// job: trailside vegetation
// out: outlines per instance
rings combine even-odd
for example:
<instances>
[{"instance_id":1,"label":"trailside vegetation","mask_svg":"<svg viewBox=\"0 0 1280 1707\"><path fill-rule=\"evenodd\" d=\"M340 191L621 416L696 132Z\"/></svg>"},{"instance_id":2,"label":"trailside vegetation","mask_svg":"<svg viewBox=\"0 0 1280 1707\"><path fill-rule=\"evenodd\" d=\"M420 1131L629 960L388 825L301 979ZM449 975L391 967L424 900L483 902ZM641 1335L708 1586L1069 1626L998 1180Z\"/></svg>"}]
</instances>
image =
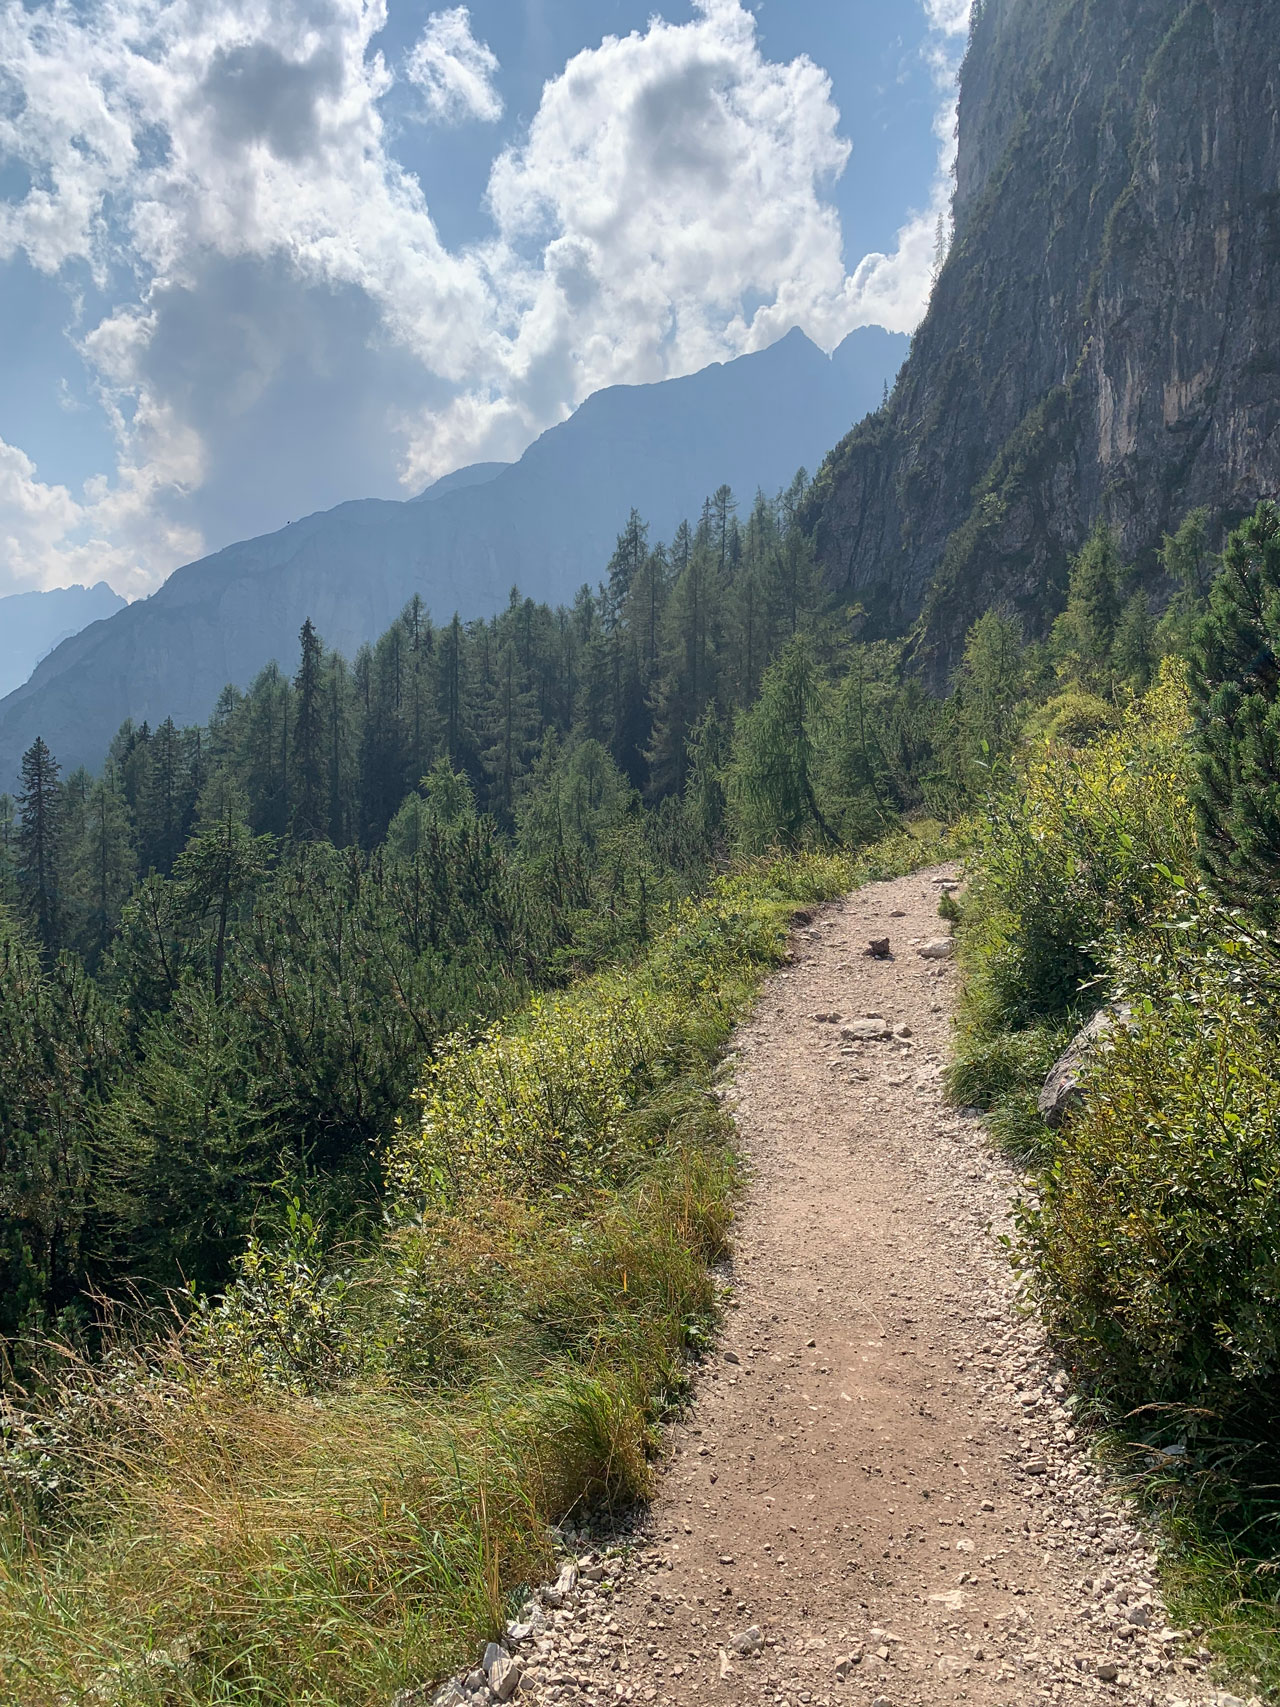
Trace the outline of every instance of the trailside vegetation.
<instances>
[{"instance_id":1,"label":"trailside vegetation","mask_svg":"<svg viewBox=\"0 0 1280 1707\"><path fill-rule=\"evenodd\" d=\"M1014 1247L1049 1327L1099 1419L1112 1429L1117 1461L1168 1518L1170 1589L1186 1622L1206 1625L1216 1652L1256 1683L1280 1685L1279 1503L1280 1411L1280 956L1274 936L1279 841L1275 833L1276 612L1280 511L1265 503L1232 534L1198 616L1176 601L1168 628L1187 644L1188 662L1166 658L1148 691L1102 724L1030 721L1026 738L991 808L973 827L972 876L959 921L964 990L950 1090L956 1099L990 1110L991 1125L1031 1172ZM1079 1097L1054 1131L1039 1118L1036 1097L1049 1067L1089 1016L1105 1008L1110 1026L1083 1064ZM1183 559L1185 592L1201 571L1201 523L1194 517L1165 550Z\"/></svg>"},{"instance_id":2,"label":"trailside vegetation","mask_svg":"<svg viewBox=\"0 0 1280 1707\"><path fill-rule=\"evenodd\" d=\"M1165 548L1181 592L1157 623L1142 583L1101 528L1078 557L1058 624L1037 645L1000 609L976 621L946 698L931 698L911 672L909 640L862 639L863 613L823 592L801 524L801 482L742 517L726 488L665 547L632 515L599 585L556 612L514 596L493 621L436 626L418 601L350 665L305 623L295 675L270 666L244 695L229 689L205 728L122 728L101 777L65 776L40 741L25 758L20 796L0 803L0 1326L6 1357L0 1455L10 1500L0 1523L0 1678L15 1698L341 1703L432 1680L503 1624L513 1592L539 1571L559 1516L643 1493L656 1430L715 1323L713 1265L726 1250L739 1175L716 1093L720 1051L799 906L938 856L937 828L996 800L965 915L970 991L956 1093L1000 1108L1044 1159L1027 1088L1076 1019L1118 982L1118 943L1151 946L1196 883L1183 677L1158 657L1199 611L1205 542L1190 522ZM1051 1225L1027 1221L1059 1333L1078 1333L1071 1285L1051 1304ZM1119 1356L1101 1340L1079 1360L1103 1377ZM1233 1390L1230 1356L1209 1371L1214 1395ZM1146 1351L1135 1333L1128 1377L1141 1385Z\"/></svg>"},{"instance_id":3,"label":"trailside vegetation","mask_svg":"<svg viewBox=\"0 0 1280 1707\"><path fill-rule=\"evenodd\" d=\"M123 726L101 776L64 776L42 740L24 757L21 793L0 809L0 1019L0 1336L19 1381L39 1380L42 1343L53 1336L93 1350L107 1305L146 1308L222 1286L247 1238L297 1195L353 1237L382 1216L384 1140L408 1110L419 1067L445 1039L473 1036L541 992L640 954L725 862L778 849L854 850L916 816L950 817L985 788L986 768L1013 740L1019 707L1048 666L1023 650L1013 623L993 613L976 627L949 703L930 700L904 669L902 645L858 641L859 612L830 603L797 520L804 482L741 515L726 488L664 547L633 513L598 586L556 611L517 596L491 621L437 625L416 599L381 640L349 664L306 622L293 675L271 664L245 694L228 688L205 727Z\"/></svg>"},{"instance_id":4,"label":"trailside vegetation","mask_svg":"<svg viewBox=\"0 0 1280 1707\"><path fill-rule=\"evenodd\" d=\"M311 1209L291 1199L272 1238L252 1237L224 1291L150 1343L117 1341L96 1364L64 1362L53 1402L38 1413L12 1412L2 1441L10 1500L0 1520L0 1680L12 1699L334 1704L388 1699L404 1685L430 1684L503 1628L517 1591L549 1564L550 1525L569 1512L632 1501L648 1489L656 1426L685 1391L688 1355L708 1343L719 1305L711 1266L726 1254L738 1179L729 1123L716 1096L721 1048L765 969L779 960L794 909L937 857L929 842L903 835L863 860L813 854L747 866L683 905L625 976L609 969L429 1058L410 1116L388 1137L386 1227L362 1247L331 1242Z\"/></svg>"}]
</instances>

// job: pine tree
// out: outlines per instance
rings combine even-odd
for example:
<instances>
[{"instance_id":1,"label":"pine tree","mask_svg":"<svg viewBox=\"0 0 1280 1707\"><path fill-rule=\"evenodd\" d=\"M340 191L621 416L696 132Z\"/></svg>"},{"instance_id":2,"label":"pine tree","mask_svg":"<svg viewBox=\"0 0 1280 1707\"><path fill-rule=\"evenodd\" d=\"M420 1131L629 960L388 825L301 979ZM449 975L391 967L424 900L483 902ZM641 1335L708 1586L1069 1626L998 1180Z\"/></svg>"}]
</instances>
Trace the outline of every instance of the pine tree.
<instances>
[{"instance_id":1,"label":"pine tree","mask_svg":"<svg viewBox=\"0 0 1280 1707\"><path fill-rule=\"evenodd\" d=\"M617 621L625 606L632 587L640 573L647 555L648 525L643 522L637 510L632 508L626 528L618 535L615 550L608 566L606 583L610 626Z\"/></svg>"},{"instance_id":2,"label":"pine tree","mask_svg":"<svg viewBox=\"0 0 1280 1707\"><path fill-rule=\"evenodd\" d=\"M232 912L241 898L268 869L274 841L270 836L254 838L246 820L246 803L230 786L222 790L221 797L206 803L204 822L176 862L175 874L184 902L194 921L212 920L213 937L208 949L214 1002L221 1002Z\"/></svg>"},{"instance_id":3,"label":"pine tree","mask_svg":"<svg viewBox=\"0 0 1280 1707\"><path fill-rule=\"evenodd\" d=\"M1141 693L1148 687L1157 661L1156 625L1147 593L1139 587L1127 600L1117 622L1112 650L1112 662L1117 675L1132 689Z\"/></svg>"},{"instance_id":4,"label":"pine tree","mask_svg":"<svg viewBox=\"0 0 1280 1707\"><path fill-rule=\"evenodd\" d=\"M323 693L327 766L327 832L329 841L336 846L345 846L356 837L358 817L357 800L359 782L357 765L356 692L352 673L339 653L327 655Z\"/></svg>"},{"instance_id":5,"label":"pine tree","mask_svg":"<svg viewBox=\"0 0 1280 1707\"><path fill-rule=\"evenodd\" d=\"M47 953L58 946L61 912L60 884L62 875L64 803L59 781L60 768L42 738L38 737L21 759L21 787L18 795L19 827L17 842L17 875L19 887L38 939Z\"/></svg>"},{"instance_id":6,"label":"pine tree","mask_svg":"<svg viewBox=\"0 0 1280 1707\"><path fill-rule=\"evenodd\" d=\"M470 773L475 769L476 761L469 716L470 700L466 634L456 613L448 628L442 631L437 649L437 701L443 750L452 768Z\"/></svg>"},{"instance_id":7,"label":"pine tree","mask_svg":"<svg viewBox=\"0 0 1280 1707\"><path fill-rule=\"evenodd\" d=\"M506 829L514 825L517 788L528 770L530 755L538 733L533 693L516 645L509 638L501 648L497 666L496 690L490 701L484 762L487 781L486 804Z\"/></svg>"},{"instance_id":8,"label":"pine tree","mask_svg":"<svg viewBox=\"0 0 1280 1707\"><path fill-rule=\"evenodd\" d=\"M655 795L682 793L687 773L689 734L719 689L719 657L725 610L711 508L708 504L682 570L678 574L665 612L664 640L660 671L653 693L653 735L648 754L651 777L650 790Z\"/></svg>"},{"instance_id":9,"label":"pine tree","mask_svg":"<svg viewBox=\"0 0 1280 1707\"><path fill-rule=\"evenodd\" d=\"M114 769L109 764L105 775L92 784L76 851L72 882L78 911L84 920L78 943L90 963L95 963L108 944L137 878L137 860L129 808L117 785Z\"/></svg>"},{"instance_id":10,"label":"pine tree","mask_svg":"<svg viewBox=\"0 0 1280 1707\"><path fill-rule=\"evenodd\" d=\"M155 870L167 876L190 831L194 814L196 791L192 762L193 741L189 741L168 716L150 736L145 749L146 763L137 766L135 791L140 863L144 870Z\"/></svg>"},{"instance_id":11,"label":"pine tree","mask_svg":"<svg viewBox=\"0 0 1280 1707\"><path fill-rule=\"evenodd\" d=\"M17 897L16 872L18 822L16 804L13 797L7 793L0 793L0 905L10 904Z\"/></svg>"},{"instance_id":12,"label":"pine tree","mask_svg":"<svg viewBox=\"0 0 1280 1707\"><path fill-rule=\"evenodd\" d=\"M727 484L719 487L711 500L715 547L717 552L720 584L727 585L731 577L736 545L736 502L731 489Z\"/></svg>"},{"instance_id":13,"label":"pine tree","mask_svg":"<svg viewBox=\"0 0 1280 1707\"><path fill-rule=\"evenodd\" d=\"M406 781L411 787L428 771L439 747L439 724L433 701L432 681L436 637L433 625L420 597L416 593L399 619L407 642L402 717L405 750Z\"/></svg>"},{"instance_id":14,"label":"pine tree","mask_svg":"<svg viewBox=\"0 0 1280 1707\"><path fill-rule=\"evenodd\" d=\"M368 657L357 661L363 677L366 701L360 749L360 797L361 841L370 848L382 840L389 822L402 801L410 781L407 774L407 747L402 712L406 645L403 628L397 623L380 639Z\"/></svg>"},{"instance_id":15,"label":"pine tree","mask_svg":"<svg viewBox=\"0 0 1280 1707\"><path fill-rule=\"evenodd\" d=\"M1066 609L1054 623L1050 645L1061 676L1105 692L1111 685L1112 650L1121 609L1121 587L1126 576L1112 531L1100 520L1071 566Z\"/></svg>"},{"instance_id":16,"label":"pine tree","mask_svg":"<svg viewBox=\"0 0 1280 1707\"><path fill-rule=\"evenodd\" d=\"M719 853L726 819L726 774L729 756L729 745L723 725L713 705L690 733L688 777L684 799L684 812L698 844L707 858Z\"/></svg>"},{"instance_id":17,"label":"pine tree","mask_svg":"<svg viewBox=\"0 0 1280 1707\"><path fill-rule=\"evenodd\" d=\"M740 706L752 703L758 692L762 674L773 652L778 615L772 595L780 551L775 512L762 492L758 493L742 539L741 561L729 595L727 633L728 661L733 703Z\"/></svg>"},{"instance_id":18,"label":"pine tree","mask_svg":"<svg viewBox=\"0 0 1280 1707\"><path fill-rule=\"evenodd\" d=\"M312 622L308 617L300 630L300 664L294 680L292 757L293 783L290 829L296 840L315 840L325 835L331 802L326 786L323 647Z\"/></svg>"},{"instance_id":19,"label":"pine tree","mask_svg":"<svg viewBox=\"0 0 1280 1707\"><path fill-rule=\"evenodd\" d=\"M816 705L818 679L807 643L801 638L792 642L766 674L759 702L739 717L729 778L736 838L747 852L761 852L774 845L799 846L815 828L822 840L835 845L838 841L817 799L814 786L814 742L810 724Z\"/></svg>"},{"instance_id":20,"label":"pine tree","mask_svg":"<svg viewBox=\"0 0 1280 1707\"><path fill-rule=\"evenodd\" d=\"M244 790L250 825L259 832L283 836L289 825L289 755L292 714L290 685L274 662L263 668L249 690L240 723L240 748L236 768Z\"/></svg>"},{"instance_id":21,"label":"pine tree","mask_svg":"<svg viewBox=\"0 0 1280 1707\"><path fill-rule=\"evenodd\" d=\"M1203 611L1213 572L1214 560L1208 548L1209 510L1200 508L1189 513L1173 534L1164 536L1160 553L1162 567L1176 589L1165 613L1157 626L1154 645L1157 656L1172 653L1188 656L1196 623Z\"/></svg>"},{"instance_id":22,"label":"pine tree","mask_svg":"<svg viewBox=\"0 0 1280 1707\"><path fill-rule=\"evenodd\" d=\"M1280 922L1280 525L1280 507L1265 501L1229 538L1222 559L1222 571L1210 589L1208 611L1197 626L1192 647L1191 678L1198 770L1195 794L1201 863L1218 892L1272 929Z\"/></svg>"},{"instance_id":23,"label":"pine tree","mask_svg":"<svg viewBox=\"0 0 1280 1707\"><path fill-rule=\"evenodd\" d=\"M1026 649L1018 622L1004 611L994 610L985 613L967 634L963 658L952 685L952 694L939 723L937 738L939 765L949 811L957 812L979 798L989 786L993 765L1011 752L1024 723L1031 697L1031 682Z\"/></svg>"}]
</instances>

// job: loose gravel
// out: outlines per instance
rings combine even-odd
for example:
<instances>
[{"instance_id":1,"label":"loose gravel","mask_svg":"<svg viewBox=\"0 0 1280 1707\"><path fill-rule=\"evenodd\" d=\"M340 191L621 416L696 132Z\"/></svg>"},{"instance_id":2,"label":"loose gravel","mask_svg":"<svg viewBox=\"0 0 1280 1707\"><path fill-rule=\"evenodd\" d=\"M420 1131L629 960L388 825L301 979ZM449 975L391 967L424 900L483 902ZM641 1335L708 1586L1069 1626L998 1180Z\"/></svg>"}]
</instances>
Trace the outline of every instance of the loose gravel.
<instances>
[{"instance_id":1,"label":"loose gravel","mask_svg":"<svg viewBox=\"0 0 1280 1707\"><path fill-rule=\"evenodd\" d=\"M672 1430L660 1493L633 1530L602 1539L565 1530L566 1565L468 1674L435 1691L403 1692L398 1707L438 1697L438 1707L486 1707L515 1698L559 1707L761 1701L772 1707L930 1707L936 1703L1109 1702L1124 1707L1246 1707L1213 1685L1199 1631L1172 1628L1158 1588L1156 1548L1131 1501L1094 1464L1070 1382L1028 1310L1003 1244L1020 1178L989 1145L980 1119L948 1108L941 1094L955 975L936 908L957 874L949 867L866 888L798 926L791 963L772 978L739 1041L727 1086L752 1177L731 1271L725 1275L726 1330L720 1349L702 1365L690 1414Z\"/></svg>"}]
</instances>

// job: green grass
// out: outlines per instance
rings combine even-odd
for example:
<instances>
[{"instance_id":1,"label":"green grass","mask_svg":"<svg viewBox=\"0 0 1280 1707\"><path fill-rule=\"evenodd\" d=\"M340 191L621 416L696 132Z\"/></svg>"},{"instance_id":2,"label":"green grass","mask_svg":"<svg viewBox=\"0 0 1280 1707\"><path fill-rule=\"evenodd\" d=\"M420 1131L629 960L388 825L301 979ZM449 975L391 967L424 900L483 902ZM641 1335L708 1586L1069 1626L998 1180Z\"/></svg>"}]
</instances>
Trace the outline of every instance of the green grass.
<instances>
[{"instance_id":1,"label":"green grass","mask_svg":"<svg viewBox=\"0 0 1280 1707\"><path fill-rule=\"evenodd\" d=\"M1197 886L1186 692L1168 665L1151 693L1125 710L1120 731L1028 742L1018 774L969 839L970 878L957 926L962 989L947 1087L953 1101L986 1110L991 1137L1031 1177L1015 1243L1019 1262L1036 1276L1039 1311L1088 1404L1102 1461L1157 1520L1163 1585L1178 1626L1201 1627L1228 1683L1280 1700L1280 1468L1277 1464L1274 1216L1276 1040L1270 971ZM1042 1124L1035 1103L1046 1073L1085 1017L1118 994L1138 1018L1093 1065L1084 1102L1059 1132Z\"/></svg>"},{"instance_id":2,"label":"green grass","mask_svg":"<svg viewBox=\"0 0 1280 1707\"><path fill-rule=\"evenodd\" d=\"M94 1369L68 1361L58 1401L0 1435L8 1506L0 1517L0 1701L31 1707L84 1701L114 1707L384 1707L398 1688L432 1682L467 1660L552 1565L552 1526L569 1514L630 1505L649 1491L662 1420L684 1401L691 1358L715 1333L718 1301L711 1266L728 1252L741 1171L715 1090L723 1044L780 957L794 910L942 856L929 834L902 836L859 859L815 857L755 864L722 879L627 973L604 972L493 1031L445 1050L425 1072L420 1116L389 1138L389 1227L370 1249L331 1250L303 1206L293 1204L280 1237L251 1244L236 1284L161 1341L121 1349Z\"/></svg>"}]
</instances>

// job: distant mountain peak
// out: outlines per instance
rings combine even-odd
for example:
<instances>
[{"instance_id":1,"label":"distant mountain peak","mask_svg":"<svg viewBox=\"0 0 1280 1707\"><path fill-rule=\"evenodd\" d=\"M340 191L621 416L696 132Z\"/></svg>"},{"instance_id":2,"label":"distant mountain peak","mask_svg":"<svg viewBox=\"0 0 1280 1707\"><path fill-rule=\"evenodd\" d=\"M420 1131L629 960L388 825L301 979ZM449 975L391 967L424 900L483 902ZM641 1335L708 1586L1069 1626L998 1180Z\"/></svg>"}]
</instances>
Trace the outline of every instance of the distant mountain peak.
<instances>
[{"instance_id":1,"label":"distant mountain peak","mask_svg":"<svg viewBox=\"0 0 1280 1707\"><path fill-rule=\"evenodd\" d=\"M582 584L599 580L633 506L649 522L651 540L667 539L723 483L744 500L788 486L800 466L812 470L855 421L877 405L906 354L907 340L873 327L854 334L840 363L831 362L797 327L770 347L686 376L648 385L616 386L592 395L571 417L541 435L515 464L486 463L455 470L409 501L356 500L300 520L270 535L238 543L176 571L157 592L65 642L0 704L0 787L16 774L21 754L40 733L64 767L98 766L121 721L204 721L228 681L244 688L272 658L291 668L303 619L311 618L327 644L349 654L384 631L413 594L420 594L437 620L485 617L505 607L513 583L533 599L567 603Z\"/></svg>"},{"instance_id":2,"label":"distant mountain peak","mask_svg":"<svg viewBox=\"0 0 1280 1707\"><path fill-rule=\"evenodd\" d=\"M61 642L125 606L125 600L101 580L90 587L79 584L53 590L31 590L0 596L0 694L8 694L27 680L39 661Z\"/></svg>"}]
</instances>

